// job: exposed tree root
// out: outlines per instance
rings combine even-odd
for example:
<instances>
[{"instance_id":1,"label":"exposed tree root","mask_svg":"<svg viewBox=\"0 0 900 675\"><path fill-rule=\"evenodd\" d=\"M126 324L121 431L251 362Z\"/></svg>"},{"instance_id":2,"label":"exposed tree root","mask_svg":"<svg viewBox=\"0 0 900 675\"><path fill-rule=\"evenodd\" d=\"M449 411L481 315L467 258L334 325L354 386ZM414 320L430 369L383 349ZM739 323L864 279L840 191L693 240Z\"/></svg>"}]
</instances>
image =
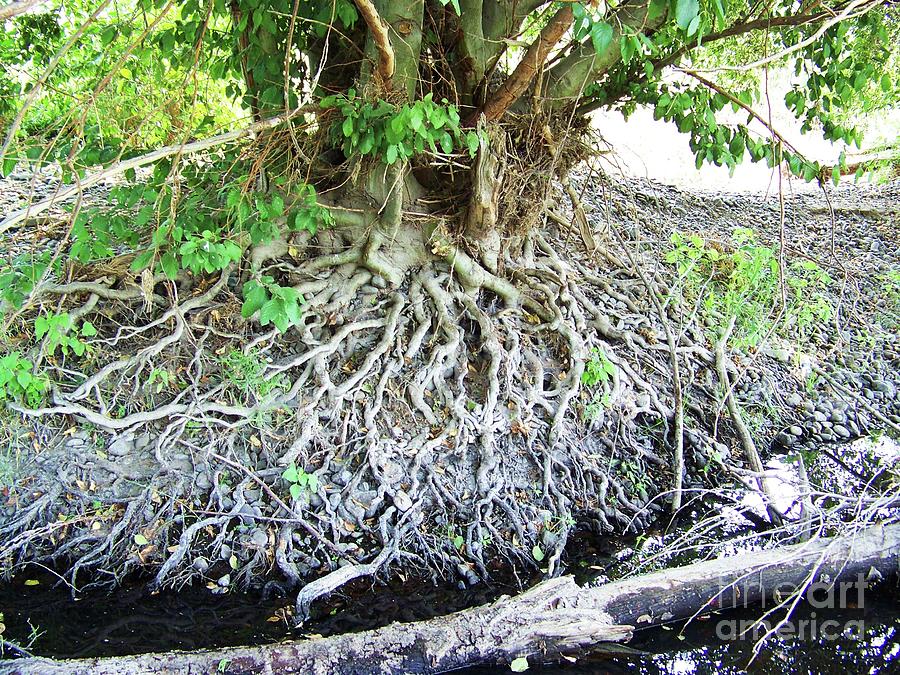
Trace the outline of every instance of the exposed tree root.
<instances>
[{"instance_id":1,"label":"exposed tree root","mask_svg":"<svg viewBox=\"0 0 900 675\"><path fill-rule=\"evenodd\" d=\"M524 255L518 262L506 255L500 276L461 251L439 228L425 228L431 260L415 265L393 289L367 263L363 249L319 246L323 256L296 263L280 257L276 269L306 297L304 320L284 338L237 318L233 270L165 310L109 280L47 287L43 291L82 307L86 298L101 296L137 310L141 324L116 326L117 314L93 319L102 327L91 375L76 373L71 363L53 363L59 383L47 408L20 411L40 425L87 423L112 434L125 453L100 457L88 445L56 450L77 468L62 470L53 493L21 495L17 516L0 523L0 559L8 563L38 559L68 562L72 571L105 569L111 581L134 569L152 566L157 586L183 584L198 576L245 584L275 574L298 593L296 618L303 621L313 601L356 576L377 574L387 564L475 582L501 569L556 575L564 566L563 551L573 526L606 532L643 529L663 507L653 501L672 483L666 438L675 416L671 391L649 383L655 372L667 373L667 350L653 349L637 331L648 320L633 310L647 303L647 289L618 270L608 275L557 244L559 233L533 231L523 243ZM234 348L260 365L252 386L242 387L221 360ZM610 380L591 389L581 383L586 364L600 352L616 366ZM316 479L292 498L282 472L291 464ZM637 426L659 423L661 450L652 449ZM179 385L154 390L150 373L167 370ZM702 368L708 357L687 343L678 356ZM96 470L109 475L110 486L89 486ZM159 280L154 295L176 297L168 282Z\"/></svg>"}]
</instances>

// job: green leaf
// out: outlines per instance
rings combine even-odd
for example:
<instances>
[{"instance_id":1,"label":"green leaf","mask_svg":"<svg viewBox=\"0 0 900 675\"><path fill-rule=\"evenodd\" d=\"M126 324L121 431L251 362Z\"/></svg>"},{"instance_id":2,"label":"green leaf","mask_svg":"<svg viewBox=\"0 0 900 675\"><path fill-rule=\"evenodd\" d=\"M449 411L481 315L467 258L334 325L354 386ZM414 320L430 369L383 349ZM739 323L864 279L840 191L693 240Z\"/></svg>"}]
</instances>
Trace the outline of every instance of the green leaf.
<instances>
[{"instance_id":1,"label":"green leaf","mask_svg":"<svg viewBox=\"0 0 900 675\"><path fill-rule=\"evenodd\" d=\"M274 321L283 314L281 302L277 299L274 298L267 301L260 309L259 321L262 326L266 326L270 323Z\"/></svg>"},{"instance_id":2,"label":"green leaf","mask_svg":"<svg viewBox=\"0 0 900 675\"><path fill-rule=\"evenodd\" d=\"M277 195L273 197L271 204L270 213L270 217L276 217L280 216L283 212L284 208L284 200L279 196Z\"/></svg>"},{"instance_id":3,"label":"green leaf","mask_svg":"<svg viewBox=\"0 0 900 675\"><path fill-rule=\"evenodd\" d=\"M295 500L299 499L301 495L303 490L301 486L295 483L292 483L289 489L291 497Z\"/></svg>"},{"instance_id":4,"label":"green leaf","mask_svg":"<svg viewBox=\"0 0 900 675\"><path fill-rule=\"evenodd\" d=\"M675 0L675 16L677 25L682 29L686 31L690 28L691 24L699 14L699 0Z\"/></svg>"},{"instance_id":5,"label":"green leaf","mask_svg":"<svg viewBox=\"0 0 900 675\"><path fill-rule=\"evenodd\" d=\"M537 562L541 562L545 558L545 554L539 545L535 545L532 550L532 555Z\"/></svg>"},{"instance_id":6,"label":"green leaf","mask_svg":"<svg viewBox=\"0 0 900 675\"><path fill-rule=\"evenodd\" d=\"M35 321L35 337L39 339L43 338L49 330L49 323L46 317L40 315Z\"/></svg>"},{"instance_id":7,"label":"green leaf","mask_svg":"<svg viewBox=\"0 0 900 675\"><path fill-rule=\"evenodd\" d=\"M605 53L612 42L614 35L614 31L611 25L603 21L599 21L592 25L590 34L595 51L598 55Z\"/></svg>"},{"instance_id":8,"label":"green leaf","mask_svg":"<svg viewBox=\"0 0 900 675\"><path fill-rule=\"evenodd\" d=\"M249 281L244 286L244 304L243 302L241 313L244 318L249 318L265 304L269 298L269 294L265 287L255 281Z\"/></svg>"},{"instance_id":9,"label":"green leaf","mask_svg":"<svg viewBox=\"0 0 900 675\"><path fill-rule=\"evenodd\" d=\"M510 668L512 672L523 672L529 669L529 664L526 657L519 657L510 662Z\"/></svg>"},{"instance_id":10,"label":"green leaf","mask_svg":"<svg viewBox=\"0 0 900 675\"><path fill-rule=\"evenodd\" d=\"M132 271L137 272L141 271L147 267L153 258L154 250L150 249L138 255L132 263L131 268Z\"/></svg>"},{"instance_id":11,"label":"green leaf","mask_svg":"<svg viewBox=\"0 0 900 675\"><path fill-rule=\"evenodd\" d=\"M82 325L80 331L82 336L87 337L92 337L97 335L97 331L93 324L89 321L85 321Z\"/></svg>"},{"instance_id":12,"label":"green leaf","mask_svg":"<svg viewBox=\"0 0 900 675\"><path fill-rule=\"evenodd\" d=\"M101 34L101 42L103 47L107 47L115 38L117 33L117 27L112 25L105 28Z\"/></svg>"},{"instance_id":13,"label":"green leaf","mask_svg":"<svg viewBox=\"0 0 900 675\"><path fill-rule=\"evenodd\" d=\"M466 134L466 142L469 150L470 156L474 157L479 149L480 144L480 140L478 135L475 131L471 131Z\"/></svg>"},{"instance_id":14,"label":"green leaf","mask_svg":"<svg viewBox=\"0 0 900 675\"><path fill-rule=\"evenodd\" d=\"M13 171L18 161L18 158L14 156L8 156L3 159L2 168L2 173L3 177L9 176Z\"/></svg>"},{"instance_id":15,"label":"green leaf","mask_svg":"<svg viewBox=\"0 0 900 675\"><path fill-rule=\"evenodd\" d=\"M691 21L687 29L688 36L692 36L696 34L699 28L701 16L698 13Z\"/></svg>"},{"instance_id":16,"label":"green leaf","mask_svg":"<svg viewBox=\"0 0 900 675\"><path fill-rule=\"evenodd\" d=\"M170 252L168 252L162 256L160 263L162 269L168 279L173 280L177 277L178 269L178 263L176 257Z\"/></svg>"},{"instance_id":17,"label":"green leaf","mask_svg":"<svg viewBox=\"0 0 900 675\"><path fill-rule=\"evenodd\" d=\"M295 463L293 461L288 467L282 474L282 478L289 482L296 483L299 478L299 473Z\"/></svg>"},{"instance_id":18,"label":"green leaf","mask_svg":"<svg viewBox=\"0 0 900 675\"><path fill-rule=\"evenodd\" d=\"M149 543L146 537L140 533L136 533L133 538L134 543L140 546L145 546Z\"/></svg>"},{"instance_id":19,"label":"green leaf","mask_svg":"<svg viewBox=\"0 0 900 675\"><path fill-rule=\"evenodd\" d=\"M712 2L718 25L723 26L725 25L726 20L724 4L723 0L714 0Z\"/></svg>"},{"instance_id":20,"label":"green leaf","mask_svg":"<svg viewBox=\"0 0 900 675\"><path fill-rule=\"evenodd\" d=\"M444 132L440 139L440 144L442 149L445 154L451 154L453 151L453 138L448 132Z\"/></svg>"}]
</instances>

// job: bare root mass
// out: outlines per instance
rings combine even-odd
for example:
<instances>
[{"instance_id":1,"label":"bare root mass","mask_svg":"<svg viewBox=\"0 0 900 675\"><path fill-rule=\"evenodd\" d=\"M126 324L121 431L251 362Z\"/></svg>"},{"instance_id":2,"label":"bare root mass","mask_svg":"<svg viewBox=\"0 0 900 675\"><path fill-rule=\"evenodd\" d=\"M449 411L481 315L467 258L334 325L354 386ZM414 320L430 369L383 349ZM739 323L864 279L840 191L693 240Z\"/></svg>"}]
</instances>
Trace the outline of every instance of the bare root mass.
<instances>
[{"instance_id":1,"label":"bare root mass","mask_svg":"<svg viewBox=\"0 0 900 675\"><path fill-rule=\"evenodd\" d=\"M50 487L17 493L14 516L2 521L0 557L8 563L39 559L68 563L73 583L88 570L93 580L110 581L151 565L157 585L179 585L226 565L233 583L250 584L268 578L281 587L304 587L297 604L302 617L312 600L353 578L391 565L476 581L500 570L559 572L567 539L575 524L606 532L642 528L652 517L646 503L671 482L659 468L670 465L634 434L637 423L658 424L664 439L673 412L647 380L646 367L665 372L668 355L633 331L642 320L633 304L644 288L624 269L600 276L556 230L535 230L520 241L521 255L504 260L505 279L495 275L435 235L426 243L435 252L391 288L353 251L310 256L300 263L285 255L269 268L291 282L306 298L302 324L284 335L241 319L235 289L242 280L234 268L207 283L147 281L140 288L112 276L47 286L43 299L62 302L72 314L84 314L104 300L102 335L84 373L63 360L48 364L60 384L47 408L20 411L33 418L38 461L57 476ZM581 383L586 361L599 349L616 365L614 375L597 392L585 392ZM282 473L293 463L302 477L293 495ZM68 438L75 425L96 430L91 439ZM240 355L259 366L256 372L235 372ZM115 439L106 451L93 447L107 433Z\"/></svg>"}]
</instances>

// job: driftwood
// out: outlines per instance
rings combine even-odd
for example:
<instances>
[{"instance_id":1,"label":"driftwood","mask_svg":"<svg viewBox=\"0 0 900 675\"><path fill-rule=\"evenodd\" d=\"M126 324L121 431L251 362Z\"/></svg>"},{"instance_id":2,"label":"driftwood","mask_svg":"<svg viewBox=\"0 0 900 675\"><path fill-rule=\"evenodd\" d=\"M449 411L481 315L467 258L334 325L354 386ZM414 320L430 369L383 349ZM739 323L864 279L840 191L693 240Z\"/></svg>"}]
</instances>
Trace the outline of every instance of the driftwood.
<instances>
[{"instance_id":1,"label":"driftwood","mask_svg":"<svg viewBox=\"0 0 900 675\"><path fill-rule=\"evenodd\" d=\"M581 652L602 642L630 640L634 627L650 626L730 607L754 603L817 580L831 584L850 579L896 573L900 559L900 524L873 526L850 535L703 562L631 578L592 588L580 588L569 576L546 581L517 596L431 620L391 625L372 631L261 646L63 661L34 658L0 663L0 674L15 673L121 675L141 673L290 673L429 673L488 663L509 664L515 657L528 656L536 660Z\"/></svg>"}]
</instances>

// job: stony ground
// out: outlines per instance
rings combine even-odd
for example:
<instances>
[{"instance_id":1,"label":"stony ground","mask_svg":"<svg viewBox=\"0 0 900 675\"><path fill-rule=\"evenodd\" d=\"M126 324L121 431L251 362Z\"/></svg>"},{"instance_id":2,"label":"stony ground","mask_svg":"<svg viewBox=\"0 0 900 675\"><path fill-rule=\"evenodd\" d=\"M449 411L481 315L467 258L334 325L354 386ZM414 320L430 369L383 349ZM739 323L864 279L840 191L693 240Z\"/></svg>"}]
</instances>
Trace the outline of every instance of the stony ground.
<instances>
[{"instance_id":1,"label":"stony ground","mask_svg":"<svg viewBox=\"0 0 900 675\"><path fill-rule=\"evenodd\" d=\"M633 179L628 182L610 182L608 191L588 190L585 200L603 223L608 215L632 228L631 235L648 241L667 240L673 231L700 233L704 238L729 242L736 227L749 227L759 234L762 242L777 247L783 238L787 260L810 259L827 271L834 281L828 289L835 312L831 323L814 327L810 341L800 346L778 338L750 363L747 375L736 388L749 405L765 403L771 415L761 441L773 440L780 447L845 441L887 426L897 433L900 422L897 393L900 382L900 345L898 338L900 303L900 181L878 186L844 183L836 188L829 185L825 191L805 189L785 193L783 234L779 195L769 196L685 191L643 179ZM790 366L787 373L762 375L777 362ZM827 370L831 383L811 370L813 366Z\"/></svg>"},{"instance_id":2,"label":"stony ground","mask_svg":"<svg viewBox=\"0 0 900 675\"><path fill-rule=\"evenodd\" d=\"M661 325L638 279L629 270L618 234L654 279L675 289L670 269L659 262L673 231L699 233L705 240L729 242L735 227L751 227L764 243L778 246L783 239L787 258L813 260L833 277L827 292L836 311L833 320L816 326L802 345L779 335L755 352L730 355L736 365L736 392L755 440L763 455L842 442L879 431L900 429L898 330L900 183L874 187L843 186L834 190L785 195L782 233L781 203L774 197L687 192L644 180L622 181L583 174L574 178L602 256L582 255L577 237L571 238L572 257L596 268L609 293L599 302L611 321L604 334L612 341L617 335L633 349L622 348L616 363L645 379L649 390L667 394L671 386ZM108 435L72 416L49 421L3 416L0 462L0 557L10 564L48 555L58 562L77 550L87 577L102 582L146 565L157 571L166 551L179 553L179 563L166 570L168 584L202 577L216 590L280 579L285 569L301 579L367 559L368 540L352 523L374 522L384 508L380 489L358 469L329 454L306 506L323 528L335 527L327 518L338 517L351 529L333 529L335 540L323 554L311 534L294 534L287 556L274 534L284 519L262 485L204 457L202 447L184 447L161 458L153 430ZM603 506L592 513L597 532L637 526L622 514L634 515L640 528L662 511L660 495L672 486L669 463L660 430L645 422L641 412L651 409L649 392L623 387L587 427L585 442L595 453L619 448L623 456L609 464L619 508ZM743 463L740 449L717 394L710 363L686 369L687 488L701 488L724 479L711 469L711 456L737 467ZM52 245L61 232L51 219L4 234L0 258ZM38 197L53 190L50 181L15 176L0 183L0 211L18 207L32 187ZM700 361L709 360L709 335L697 317L681 318L688 351ZM282 468L265 465L251 425L242 454L268 484L276 484ZM424 542L454 550L456 533L432 513L435 536ZM529 531L548 551L560 544L563 522ZM206 537L205 548L190 549L168 525L176 521ZM461 559L453 572L465 583L477 583L478 575ZM403 511L409 497L402 490L393 495L393 504ZM274 439L288 447L290 431L278 427ZM88 201L103 203L106 186L88 194ZM368 284L360 290L378 298L384 289ZM163 550L146 539L165 531ZM110 573L106 564L115 557L127 561ZM396 428L398 440L414 434L415 430ZM654 349L634 349L635 335Z\"/></svg>"}]
</instances>

